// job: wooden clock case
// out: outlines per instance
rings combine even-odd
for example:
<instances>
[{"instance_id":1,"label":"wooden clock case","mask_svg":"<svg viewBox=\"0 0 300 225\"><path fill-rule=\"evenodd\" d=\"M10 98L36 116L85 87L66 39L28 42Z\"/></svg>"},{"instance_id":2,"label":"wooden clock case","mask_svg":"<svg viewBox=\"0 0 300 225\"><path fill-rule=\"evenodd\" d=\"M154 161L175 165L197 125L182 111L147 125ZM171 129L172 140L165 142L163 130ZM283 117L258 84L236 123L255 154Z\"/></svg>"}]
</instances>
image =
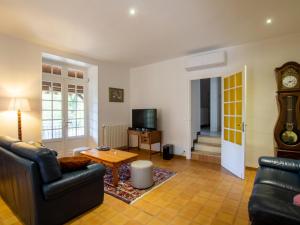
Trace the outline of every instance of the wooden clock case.
<instances>
[{"instance_id":1,"label":"wooden clock case","mask_svg":"<svg viewBox=\"0 0 300 225\"><path fill-rule=\"evenodd\" d=\"M277 88L278 88L277 93L277 98L279 113L278 119L274 131L274 137L277 144L277 148L275 150L276 156L281 157L300 159L300 64L293 62L288 62L280 67L275 69L276 74ZM283 142L281 137L282 133L286 128L287 124L287 118L289 118L287 114L288 110L287 103L286 101L288 97L286 96L292 96L296 100L294 105L295 107L293 114L294 114L293 123L295 132L299 131L298 135L298 139L297 143L293 144L287 144ZM295 75L298 81L296 85L292 88L287 88L282 84L282 80L284 77L285 72L290 69L293 69L293 71L296 71Z\"/></svg>"}]
</instances>

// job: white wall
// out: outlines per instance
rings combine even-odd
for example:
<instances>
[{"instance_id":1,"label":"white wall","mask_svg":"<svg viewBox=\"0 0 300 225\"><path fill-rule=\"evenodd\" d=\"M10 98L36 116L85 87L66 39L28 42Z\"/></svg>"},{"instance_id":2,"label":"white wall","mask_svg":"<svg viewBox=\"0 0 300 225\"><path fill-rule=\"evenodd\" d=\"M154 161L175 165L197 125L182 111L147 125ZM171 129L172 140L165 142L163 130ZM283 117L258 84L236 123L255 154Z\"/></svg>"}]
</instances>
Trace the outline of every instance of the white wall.
<instances>
[{"instance_id":1,"label":"white wall","mask_svg":"<svg viewBox=\"0 0 300 225\"><path fill-rule=\"evenodd\" d=\"M41 76L42 54L44 52L88 63L99 67L98 80L99 94L95 92L94 97L99 99L100 113L99 128L103 124L114 123L129 124L128 98L129 78L129 68L123 65L99 61L40 46L18 39L12 38L4 35L0 35L0 125L0 135L8 135L13 137L17 137L17 123L16 114L7 110L9 99L14 96L29 97L32 111L24 114L23 121L23 139L26 141L31 140L38 141L42 138L40 133L41 125L41 107L40 103L41 95ZM108 86L117 87L125 88L125 96L126 102L117 104L108 103Z\"/></svg>"},{"instance_id":2,"label":"white wall","mask_svg":"<svg viewBox=\"0 0 300 225\"><path fill-rule=\"evenodd\" d=\"M98 66L93 66L89 67L87 72L89 81L88 84L88 111L89 117L88 115L89 122L88 120L89 126L89 136L88 145L91 147L95 147L99 145L99 135L100 131L99 124L99 98L95 98L95 95L99 97L99 92L98 85L99 87L98 74Z\"/></svg>"},{"instance_id":3,"label":"white wall","mask_svg":"<svg viewBox=\"0 0 300 225\"><path fill-rule=\"evenodd\" d=\"M41 56L40 47L14 39L11 39L5 36L0 36L0 107L0 135L8 135L13 137L17 137L17 117L15 112L7 112L8 103L11 97L24 97L29 98L32 112L23 113L22 123L23 127L23 140L40 140L40 113L39 111L40 107L41 85Z\"/></svg>"},{"instance_id":4,"label":"white wall","mask_svg":"<svg viewBox=\"0 0 300 225\"><path fill-rule=\"evenodd\" d=\"M101 74L99 82L100 83L99 94L100 102L99 106L100 118L100 125L101 129L104 125L130 125L129 95L129 68L123 65L105 64L100 67L100 74ZM124 89L124 103L114 102L109 102L109 87L120 88ZM101 144L103 138L101 132Z\"/></svg>"},{"instance_id":5,"label":"white wall","mask_svg":"<svg viewBox=\"0 0 300 225\"><path fill-rule=\"evenodd\" d=\"M204 78L212 75L219 76L242 69L244 64L248 65L247 113L246 162L246 166L257 166L257 160L260 155L273 155L274 147L273 129L277 118L278 113L275 96L276 86L274 71L275 67L281 66L284 63L291 60L300 62L300 34L288 35L290 36L281 37L243 45L226 48L228 61L227 66L202 70L200 71L188 72L184 70L184 57L174 59L132 69L130 76L130 103L131 107L154 107L160 109L161 113L161 117L159 127L163 132L163 137L164 143L171 143L175 145L175 154L182 154L189 147L188 110L188 79L195 79Z\"/></svg>"}]
</instances>

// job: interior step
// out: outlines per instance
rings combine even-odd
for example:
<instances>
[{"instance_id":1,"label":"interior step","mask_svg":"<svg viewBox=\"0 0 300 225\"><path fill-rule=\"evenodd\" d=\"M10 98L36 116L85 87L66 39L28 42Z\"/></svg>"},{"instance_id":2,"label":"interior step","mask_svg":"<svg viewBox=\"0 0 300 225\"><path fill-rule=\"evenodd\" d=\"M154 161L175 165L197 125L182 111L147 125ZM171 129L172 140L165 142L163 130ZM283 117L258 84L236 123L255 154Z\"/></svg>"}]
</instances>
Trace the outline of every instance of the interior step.
<instances>
[{"instance_id":1,"label":"interior step","mask_svg":"<svg viewBox=\"0 0 300 225\"><path fill-rule=\"evenodd\" d=\"M193 151L192 154L192 160L195 160L203 162L213 163L217 164L221 164L221 153L212 152L200 151Z\"/></svg>"},{"instance_id":2,"label":"interior step","mask_svg":"<svg viewBox=\"0 0 300 225\"><path fill-rule=\"evenodd\" d=\"M202 143L213 144L221 145L221 139L220 137L204 136L198 136L197 141L198 143Z\"/></svg>"},{"instance_id":3,"label":"interior step","mask_svg":"<svg viewBox=\"0 0 300 225\"><path fill-rule=\"evenodd\" d=\"M215 153L221 153L221 145L219 144L203 143L194 143L194 150L197 151L201 151Z\"/></svg>"}]
</instances>

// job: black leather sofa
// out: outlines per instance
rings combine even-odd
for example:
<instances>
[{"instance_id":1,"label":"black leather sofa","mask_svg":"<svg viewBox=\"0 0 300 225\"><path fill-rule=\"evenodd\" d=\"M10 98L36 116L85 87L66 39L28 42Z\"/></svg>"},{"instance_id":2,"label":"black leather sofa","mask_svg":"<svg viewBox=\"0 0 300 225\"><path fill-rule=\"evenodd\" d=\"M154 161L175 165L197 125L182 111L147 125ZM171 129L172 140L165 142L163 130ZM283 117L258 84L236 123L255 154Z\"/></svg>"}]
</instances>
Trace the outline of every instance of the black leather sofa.
<instances>
[{"instance_id":1,"label":"black leather sofa","mask_svg":"<svg viewBox=\"0 0 300 225\"><path fill-rule=\"evenodd\" d=\"M283 158L269 157L261 157L259 160L260 167L257 172L252 193L248 205L250 219L253 225L300 225L300 207L293 205L293 199L296 194L300 194L300 160L296 160Z\"/></svg>"},{"instance_id":2,"label":"black leather sofa","mask_svg":"<svg viewBox=\"0 0 300 225\"><path fill-rule=\"evenodd\" d=\"M67 173L62 173L54 152L45 148L39 148L29 144L7 137L0 137L0 194L2 198L21 221L27 225L57 225L62 224L103 202L104 188L103 178L105 171L104 165L96 164L90 165L85 169Z\"/></svg>"}]
</instances>

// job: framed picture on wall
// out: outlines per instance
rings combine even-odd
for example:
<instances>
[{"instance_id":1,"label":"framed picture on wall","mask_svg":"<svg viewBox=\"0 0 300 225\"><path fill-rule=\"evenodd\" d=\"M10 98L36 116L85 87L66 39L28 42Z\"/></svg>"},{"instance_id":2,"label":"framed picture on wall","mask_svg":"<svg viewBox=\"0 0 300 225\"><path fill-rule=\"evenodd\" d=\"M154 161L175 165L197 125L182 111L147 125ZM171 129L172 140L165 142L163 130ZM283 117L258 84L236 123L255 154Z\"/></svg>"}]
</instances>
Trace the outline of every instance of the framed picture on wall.
<instances>
[{"instance_id":1,"label":"framed picture on wall","mask_svg":"<svg viewBox=\"0 0 300 225\"><path fill-rule=\"evenodd\" d=\"M117 88L113 88L109 87L109 102L124 102L124 89Z\"/></svg>"}]
</instances>

